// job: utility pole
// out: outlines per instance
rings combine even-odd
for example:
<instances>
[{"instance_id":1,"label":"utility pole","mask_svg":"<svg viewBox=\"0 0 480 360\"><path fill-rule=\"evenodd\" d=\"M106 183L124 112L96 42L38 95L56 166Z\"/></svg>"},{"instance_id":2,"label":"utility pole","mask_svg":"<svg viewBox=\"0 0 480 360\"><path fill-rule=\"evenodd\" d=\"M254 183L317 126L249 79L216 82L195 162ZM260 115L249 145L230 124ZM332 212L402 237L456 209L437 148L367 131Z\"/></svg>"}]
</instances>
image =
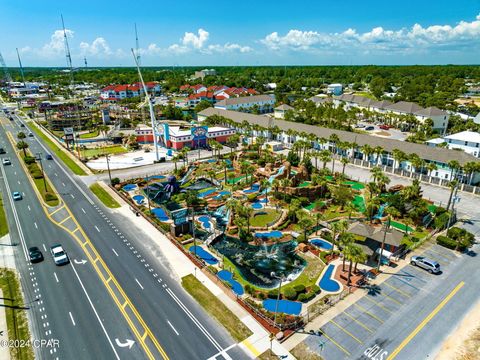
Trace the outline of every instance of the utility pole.
<instances>
[{"instance_id":1,"label":"utility pole","mask_svg":"<svg viewBox=\"0 0 480 360\"><path fill-rule=\"evenodd\" d=\"M109 177L110 185L112 185L111 170L110 172L109 161L109 154L107 154L109 153L105 154L107 166L108 173Z\"/></svg>"},{"instance_id":2,"label":"utility pole","mask_svg":"<svg viewBox=\"0 0 480 360\"><path fill-rule=\"evenodd\" d=\"M452 221L455 214L455 202L457 202L461 199L457 197L458 189L458 184L455 189L452 201L451 212L448 222L447 227L447 232L452 225Z\"/></svg>"},{"instance_id":3,"label":"utility pole","mask_svg":"<svg viewBox=\"0 0 480 360\"><path fill-rule=\"evenodd\" d=\"M377 265L377 271L381 270L380 269L382 259L383 255L383 251L384 249L387 232L390 226L390 217L389 215L386 223L384 227L384 234L381 246L381 248Z\"/></svg>"},{"instance_id":4,"label":"utility pole","mask_svg":"<svg viewBox=\"0 0 480 360\"><path fill-rule=\"evenodd\" d=\"M280 280L279 285L278 291L276 304L275 308L274 321L274 326L278 325L277 324L276 322L278 311L279 302L280 298L282 283L284 279L283 278L283 277L276 276L275 272L271 272L271 276Z\"/></svg>"},{"instance_id":5,"label":"utility pole","mask_svg":"<svg viewBox=\"0 0 480 360\"><path fill-rule=\"evenodd\" d=\"M146 176L147 182L147 200L149 212L149 214L151 214L151 210L150 197L150 189L148 183L149 176L148 175Z\"/></svg>"},{"instance_id":6,"label":"utility pole","mask_svg":"<svg viewBox=\"0 0 480 360\"><path fill-rule=\"evenodd\" d=\"M42 161L42 154L43 153L39 152L35 154L39 157L38 158L40 165L42 176L44 187L45 192L47 192L47 186L44 171Z\"/></svg>"}]
</instances>

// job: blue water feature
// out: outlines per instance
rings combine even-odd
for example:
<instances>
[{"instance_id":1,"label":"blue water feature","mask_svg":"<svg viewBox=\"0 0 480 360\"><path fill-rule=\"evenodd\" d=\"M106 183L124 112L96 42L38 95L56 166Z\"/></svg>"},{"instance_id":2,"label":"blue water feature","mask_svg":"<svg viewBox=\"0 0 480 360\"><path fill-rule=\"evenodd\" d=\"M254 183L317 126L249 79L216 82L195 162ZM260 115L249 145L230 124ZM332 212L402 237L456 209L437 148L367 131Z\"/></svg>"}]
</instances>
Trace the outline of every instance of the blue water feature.
<instances>
[{"instance_id":1,"label":"blue water feature","mask_svg":"<svg viewBox=\"0 0 480 360\"><path fill-rule=\"evenodd\" d=\"M258 201L253 203L252 203L251 207L254 209L262 209L263 207L263 205L259 202Z\"/></svg>"},{"instance_id":2,"label":"blue water feature","mask_svg":"<svg viewBox=\"0 0 480 360\"><path fill-rule=\"evenodd\" d=\"M302 307L302 303L288 300L278 300L278 313L284 313L290 315L299 315L301 311ZM267 299L263 301L263 307L267 310L274 313L277 308L277 299Z\"/></svg>"},{"instance_id":3,"label":"blue water feature","mask_svg":"<svg viewBox=\"0 0 480 360\"><path fill-rule=\"evenodd\" d=\"M154 179L164 179L167 177L163 175L152 175L154 176L149 176L145 178L143 178L147 181Z\"/></svg>"},{"instance_id":4,"label":"blue water feature","mask_svg":"<svg viewBox=\"0 0 480 360\"><path fill-rule=\"evenodd\" d=\"M255 237L262 238L281 238L283 235L281 231L275 230L273 230L269 232L257 232L255 233Z\"/></svg>"},{"instance_id":5,"label":"blue water feature","mask_svg":"<svg viewBox=\"0 0 480 360\"><path fill-rule=\"evenodd\" d=\"M135 202L139 205L141 205L143 202L145 198L145 196L141 195L135 195L132 197Z\"/></svg>"},{"instance_id":6,"label":"blue water feature","mask_svg":"<svg viewBox=\"0 0 480 360\"><path fill-rule=\"evenodd\" d=\"M165 222L169 220L169 216L168 216L163 208L155 208L151 210L152 212L160 221Z\"/></svg>"},{"instance_id":7,"label":"blue water feature","mask_svg":"<svg viewBox=\"0 0 480 360\"><path fill-rule=\"evenodd\" d=\"M278 171L277 174L271 175L268 180L270 183L271 184L272 184L275 178L280 175L283 174L285 166L281 166Z\"/></svg>"},{"instance_id":8,"label":"blue water feature","mask_svg":"<svg viewBox=\"0 0 480 360\"><path fill-rule=\"evenodd\" d=\"M385 204L380 205L379 209L377 213L373 218L375 219L379 219L383 217L384 210L388 205L387 203Z\"/></svg>"},{"instance_id":9,"label":"blue water feature","mask_svg":"<svg viewBox=\"0 0 480 360\"><path fill-rule=\"evenodd\" d=\"M188 250L193 254L195 254L207 263L211 265L213 265L218 263L218 259L217 259L211 254L199 246L193 246Z\"/></svg>"},{"instance_id":10,"label":"blue water feature","mask_svg":"<svg viewBox=\"0 0 480 360\"><path fill-rule=\"evenodd\" d=\"M268 202L266 198L262 198L264 199L257 200L257 202L262 203L267 203Z\"/></svg>"},{"instance_id":11,"label":"blue water feature","mask_svg":"<svg viewBox=\"0 0 480 360\"><path fill-rule=\"evenodd\" d=\"M336 292L340 290L340 285L336 280L331 278L333 273L334 267L334 265L330 264L322 277L320 281L319 286L322 290L330 292Z\"/></svg>"},{"instance_id":12,"label":"blue water feature","mask_svg":"<svg viewBox=\"0 0 480 360\"><path fill-rule=\"evenodd\" d=\"M123 185L123 190L126 191L131 191L136 189L139 187L135 184L128 184L124 186Z\"/></svg>"},{"instance_id":13,"label":"blue water feature","mask_svg":"<svg viewBox=\"0 0 480 360\"><path fill-rule=\"evenodd\" d=\"M197 219L202 223L202 225L205 229L209 229L211 228L210 217L208 216L201 216Z\"/></svg>"},{"instance_id":14,"label":"blue water feature","mask_svg":"<svg viewBox=\"0 0 480 360\"><path fill-rule=\"evenodd\" d=\"M218 190L214 189L209 189L203 192L198 194L199 199L200 198L203 198L212 194L216 192Z\"/></svg>"},{"instance_id":15,"label":"blue water feature","mask_svg":"<svg viewBox=\"0 0 480 360\"><path fill-rule=\"evenodd\" d=\"M231 194L231 192L227 191L222 191L217 194L219 195L214 196L213 199L216 200L221 200L223 196L226 196Z\"/></svg>"},{"instance_id":16,"label":"blue water feature","mask_svg":"<svg viewBox=\"0 0 480 360\"><path fill-rule=\"evenodd\" d=\"M232 289L235 294L239 296L243 295L244 291L243 287L240 283L233 279L233 275L230 271L224 270L222 270L217 273L217 275L220 279L229 283L232 285Z\"/></svg>"},{"instance_id":17,"label":"blue water feature","mask_svg":"<svg viewBox=\"0 0 480 360\"><path fill-rule=\"evenodd\" d=\"M310 240L310 243L323 250L331 250L333 247L333 245L329 242L323 239L319 238L315 238L315 239Z\"/></svg>"},{"instance_id":18,"label":"blue water feature","mask_svg":"<svg viewBox=\"0 0 480 360\"><path fill-rule=\"evenodd\" d=\"M256 192L258 192L260 188L260 185L258 184L252 184L251 188L246 190L243 190L244 193L248 194Z\"/></svg>"}]
</instances>

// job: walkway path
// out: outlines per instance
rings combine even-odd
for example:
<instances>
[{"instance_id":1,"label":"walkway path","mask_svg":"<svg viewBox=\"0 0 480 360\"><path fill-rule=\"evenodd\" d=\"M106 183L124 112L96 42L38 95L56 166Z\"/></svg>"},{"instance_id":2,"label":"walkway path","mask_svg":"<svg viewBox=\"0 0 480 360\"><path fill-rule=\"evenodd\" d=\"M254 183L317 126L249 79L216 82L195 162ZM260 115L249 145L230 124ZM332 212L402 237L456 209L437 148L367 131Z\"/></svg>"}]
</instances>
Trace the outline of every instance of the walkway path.
<instances>
[{"instance_id":1,"label":"walkway path","mask_svg":"<svg viewBox=\"0 0 480 360\"><path fill-rule=\"evenodd\" d=\"M8 335L7 326L6 312L6 308L2 306L0 306L0 341L7 340L9 339ZM9 349L6 347L2 347L2 351L0 351L0 360L10 360L11 358ZM4 302L2 289L0 289L0 301Z\"/></svg>"}]
</instances>

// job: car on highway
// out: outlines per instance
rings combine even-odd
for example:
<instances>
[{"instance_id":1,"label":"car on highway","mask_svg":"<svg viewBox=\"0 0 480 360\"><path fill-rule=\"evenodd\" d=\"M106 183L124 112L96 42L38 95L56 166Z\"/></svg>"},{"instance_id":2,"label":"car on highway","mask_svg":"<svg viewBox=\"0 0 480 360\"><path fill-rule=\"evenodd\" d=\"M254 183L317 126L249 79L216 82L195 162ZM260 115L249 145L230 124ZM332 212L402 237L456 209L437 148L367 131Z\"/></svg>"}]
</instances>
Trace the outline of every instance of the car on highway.
<instances>
[{"instance_id":1,"label":"car on highway","mask_svg":"<svg viewBox=\"0 0 480 360\"><path fill-rule=\"evenodd\" d=\"M34 263L40 262L44 260L43 255L39 248L34 246L29 248L29 257L31 262Z\"/></svg>"},{"instance_id":2,"label":"car on highway","mask_svg":"<svg viewBox=\"0 0 480 360\"><path fill-rule=\"evenodd\" d=\"M50 251L54 260L55 264L58 266L62 265L67 264L69 263L69 259L67 254L59 243L50 247Z\"/></svg>"},{"instance_id":3,"label":"car on highway","mask_svg":"<svg viewBox=\"0 0 480 360\"><path fill-rule=\"evenodd\" d=\"M12 193L13 200L18 201L23 199L21 198L23 198L21 193L16 191Z\"/></svg>"},{"instance_id":4,"label":"car on highway","mask_svg":"<svg viewBox=\"0 0 480 360\"><path fill-rule=\"evenodd\" d=\"M35 135L31 132L29 132L28 135L29 137L33 137Z\"/></svg>"},{"instance_id":5,"label":"car on highway","mask_svg":"<svg viewBox=\"0 0 480 360\"><path fill-rule=\"evenodd\" d=\"M0 154L5 154L6 152L4 148L0 148Z\"/></svg>"},{"instance_id":6,"label":"car on highway","mask_svg":"<svg viewBox=\"0 0 480 360\"><path fill-rule=\"evenodd\" d=\"M6 158L5 157L2 161L3 165L11 165L11 163L10 159Z\"/></svg>"},{"instance_id":7,"label":"car on highway","mask_svg":"<svg viewBox=\"0 0 480 360\"><path fill-rule=\"evenodd\" d=\"M21 123L20 126L21 127L25 127L25 124Z\"/></svg>"},{"instance_id":8,"label":"car on highway","mask_svg":"<svg viewBox=\"0 0 480 360\"><path fill-rule=\"evenodd\" d=\"M371 131L375 129L374 126L368 126L366 127L365 128L366 131Z\"/></svg>"},{"instance_id":9,"label":"car on highway","mask_svg":"<svg viewBox=\"0 0 480 360\"><path fill-rule=\"evenodd\" d=\"M53 159L52 155L47 153L46 155L46 159L49 160L53 160Z\"/></svg>"},{"instance_id":10,"label":"car on highway","mask_svg":"<svg viewBox=\"0 0 480 360\"><path fill-rule=\"evenodd\" d=\"M426 257L420 256L412 256L410 262L413 266L417 266L422 268L426 270L430 273L439 273L440 271L440 264L437 262Z\"/></svg>"}]
</instances>

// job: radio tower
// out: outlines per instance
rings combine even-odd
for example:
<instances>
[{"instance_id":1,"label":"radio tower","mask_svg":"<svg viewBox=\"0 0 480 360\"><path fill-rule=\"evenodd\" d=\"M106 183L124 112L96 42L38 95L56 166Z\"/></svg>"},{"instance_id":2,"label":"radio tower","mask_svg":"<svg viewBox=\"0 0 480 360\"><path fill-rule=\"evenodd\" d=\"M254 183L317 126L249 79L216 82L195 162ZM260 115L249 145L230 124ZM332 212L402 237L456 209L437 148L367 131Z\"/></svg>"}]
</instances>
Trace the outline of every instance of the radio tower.
<instances>
[{"instance_id":1,"label":"radio tower","mask_svg":"<svg viewBox=\"0 0 480 360\"><path fill-rule=\"evenodd\" d=\"M63 30L64 38L64 42L66 57L67 62L67 66L70 70L70 74L72 89L73 87L73 81L74 83L73 75L73 71L72 60L69 47L68 40L64 23L63 15L61 15L62 26Z\"/></svg>"},{"instance_id":2,"label":"radio tower","mask_svg":"<svg viewBox=\"0 0 480 360\"><path fill-rule=\"evenodd\" d=\"M19 53L18 48L16 48L17 55L19 63L20 69L22 80L24 84L24 86L26 85L25 82L24 72L21 60Z\"/></svg>"},{"instance_id":3,"label":"radio tower","mask_svg":"<svg viewBox=\"0 0 480 360\"><path fill-rule=\"evenodd\" d=\"M135 49L136 57L136 61L138 64L139 67L141 64L141 58L139 50L139 43L137 29L136 22L135 25L135 32L136 50Z\"/></svg>"},{"instance_id":4,"label":"radio tower","mask_svg":"<svg viewBox=\"0 0 480 360\"><path fill-rule=\"evenodd\" d=\"M85 68L88 68L88 65L86 57L84 57L84 62Z\"/></svg>"},{"instance_id":5,"label":"radio tower","mask_svg":"<svg viewBox=\"0 0 480 360\"><path fill-rule=\"evenodd\" d=\"M5 81L9 83L12 82L12 79L5 62L3 57L1 53L0 54L0 65L2 66L5 78Z\"/></svg>"}]
</instances>

